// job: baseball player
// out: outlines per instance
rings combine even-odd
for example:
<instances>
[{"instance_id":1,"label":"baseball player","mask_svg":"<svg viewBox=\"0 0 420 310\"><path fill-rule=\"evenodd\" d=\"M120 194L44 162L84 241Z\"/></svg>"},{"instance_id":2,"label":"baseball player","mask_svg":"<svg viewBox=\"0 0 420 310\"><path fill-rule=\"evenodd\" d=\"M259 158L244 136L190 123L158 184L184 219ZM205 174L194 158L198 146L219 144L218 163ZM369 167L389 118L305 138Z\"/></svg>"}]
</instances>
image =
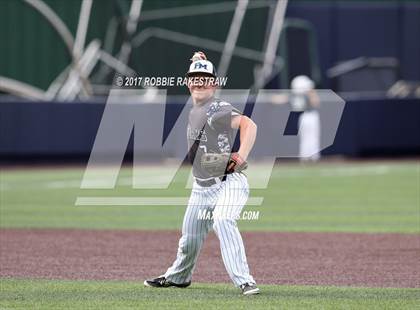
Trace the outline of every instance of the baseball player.
<instances>
[{"instance_id":1,"label":"baseball player","mask_svg":"<svg viewBox=\"0 0 420 310\"><path fill-rule=\"evenodd\" d=\"M163 275L151 280L144 281L144 286L155 287L177 287L184 288L190 286L193 271L202 245L209 231L214 230L220 242L221 253L225 267L233 283L242 290L242 294L247 295L259 294L259 289L249 271L243 242L236 222L248 198L249 192L249 187L246 176L242 172L247 166L246 160L255 142L257 127L251 119L243 115L230 104L214 97L217 86L215 82L216 74L214 66L202 52L196 52L192 58L187 76L189 81L188 86L193 102L189 117L187 136L189 148L188 156L193 165L194 182L192 191L184 217L181 236L176 259ZM232 148L234 141L234 133L238 128L240 133L240 146L237 153L232 153Z\"/></svg>"},{"instance_id":2,"label":"baseball player","mask_svg":"<svg viewBox=\"0 0 420 310\"><path fill-rule=\"evenodd\" d=\"M307 76L302 75L294 78L291 83L292 94L291 95L291 102L293 110L303 112L299 117L298 125L299 131L299 157L301 161L318 161L320 157L319 149L320 151L321 127L318 109L320 105L320 101L318 96L314 89L314 82Z\"/></svg>"}]
</instances>

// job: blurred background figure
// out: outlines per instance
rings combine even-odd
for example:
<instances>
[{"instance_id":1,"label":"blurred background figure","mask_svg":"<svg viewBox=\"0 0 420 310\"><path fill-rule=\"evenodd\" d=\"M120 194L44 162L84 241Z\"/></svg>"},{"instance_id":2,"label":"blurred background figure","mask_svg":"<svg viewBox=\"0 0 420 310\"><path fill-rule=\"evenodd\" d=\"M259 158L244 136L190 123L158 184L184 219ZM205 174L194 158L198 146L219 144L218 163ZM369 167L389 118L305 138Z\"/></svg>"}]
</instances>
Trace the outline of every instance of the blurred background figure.
<instances>
[{"instance_id":1,"label":"blurred background figure","mask_svg":"<svg viewBox=\"0 0 420 310\"><path fill-rule=\"evenodd\" d=\"M291 83L291 87L292 91L290 100L293 110L296 111L302 112L299 117L298 123L299 147L299 157L301 161L318 161L320 158L320 141L321 129L320 118L318 110L320 103L319 98L314 89L314 82L308 77L304 75L301 75L294 78Z\"/></svg>"}]
</instances>

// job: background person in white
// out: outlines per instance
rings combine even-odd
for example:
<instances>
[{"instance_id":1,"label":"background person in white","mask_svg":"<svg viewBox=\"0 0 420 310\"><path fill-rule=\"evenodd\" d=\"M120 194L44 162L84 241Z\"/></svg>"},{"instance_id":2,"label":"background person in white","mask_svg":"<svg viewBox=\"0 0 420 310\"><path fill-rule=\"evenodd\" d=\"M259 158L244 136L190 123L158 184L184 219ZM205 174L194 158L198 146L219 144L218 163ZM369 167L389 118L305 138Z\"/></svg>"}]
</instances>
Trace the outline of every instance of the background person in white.
<instances>
[{"instance_id":1,"label":"background person in white","mask_svg":"<svg viewBox=\"0 0 420 310\"><path fill-rule=\"evenodd\" d=\"M320 118L318 110L320 103L319 97L314 89L314 82L306 76L302 75L294 78L291 83L291 88L292 90L290 102L294 111L304 111L299 117L298 125L299 145L299 157L301 161L318 161L320 157L319 149L320 151L321 127Z\"/></svg>"}]
</instances>

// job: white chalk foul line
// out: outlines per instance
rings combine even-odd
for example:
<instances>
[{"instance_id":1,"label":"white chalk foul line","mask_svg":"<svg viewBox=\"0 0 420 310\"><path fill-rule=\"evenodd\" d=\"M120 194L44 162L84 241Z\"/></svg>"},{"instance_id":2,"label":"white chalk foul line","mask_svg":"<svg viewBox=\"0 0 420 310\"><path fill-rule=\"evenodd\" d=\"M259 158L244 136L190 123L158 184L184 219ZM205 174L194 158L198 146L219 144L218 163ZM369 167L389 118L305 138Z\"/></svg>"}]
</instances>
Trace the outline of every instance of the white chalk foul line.
<instances>
[{"instance_id":1,"label":"white chalk foul line","mask_svg":"<svg viewBox=\"0 0 420 310\"><path fill-rule=\"evenodd\" d=\"M77 197L75 204L77 206L184 206L188 204L189 197ZM260 206L263 202L263 197L250 197L245 205L252 206Z\"/></svg>"}]
</instances>

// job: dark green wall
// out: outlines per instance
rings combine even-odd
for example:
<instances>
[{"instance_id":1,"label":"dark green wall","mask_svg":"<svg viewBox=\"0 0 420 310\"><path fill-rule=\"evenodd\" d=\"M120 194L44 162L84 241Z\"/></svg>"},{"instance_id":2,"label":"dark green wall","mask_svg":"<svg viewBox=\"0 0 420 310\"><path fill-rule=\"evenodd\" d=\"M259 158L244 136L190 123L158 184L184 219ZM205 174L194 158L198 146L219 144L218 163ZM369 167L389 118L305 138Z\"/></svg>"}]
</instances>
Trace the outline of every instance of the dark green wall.
<instances>
[{"instance_id":1,"label":"dark green wall","mask_svg":"<svg viewBox=\"0 0 420 310\"><path fill-rule=\"evenodd\" d=\"M70 63L70 58L62 40L42 17L34 10L20 0L0 0L0 75L14 78L41 88L46 89L54 79ZM186 45L155 39L150 39L142 46L133 52L130 63L140 76L175 76L183 75L188 68L190 56L199 48ZM148 27L159 27L224 42L233 15L233 11L226 13L221 13L143 22L139 25L138 32ZM109 22L114 15L122 24L121 13L127 12L131 1L127 0L94 0L86 43L90 42L94 38L99 38L102 42ZM268 12L267 8L247 10L242 29L239 36L238 45L258 50L262 49ZM250 86L253 80L253 70L255 62L233 57L228 74L228 88L246 88ZM45 2L61 17L68 26L71 32L75 35L81 0L46 0ZM143 10L198 4L215 3L227 0L144 0ZM290 3L301 4L308 3L327 3L350 2L334 0L326 1L318 0L291 0ZM220 53L205 51L210 59L217 65L219 61ZM171 93L185 93L185 89L172 89ZM117 40L122 41L122 31ZM110 74L108 80L112 79Z\"/></svg>"},{"instance_id":2,"label":"dark green wall","mask_svg":"<svg viewBox=\"0 0 420 310\"><path fill-rule=\"evenodd\" d=\"M40 14L20 0L0 0L0 36L1 40L0 59L0 74L20 80L45 89L62 70L69 64L70 58L63 42L57 34ZM76 30L81 0L47 0L46 2L63 20L74 35ZM95 1L93 7L93 15L89 26L88 41L95 36L103 37L106 22L112 13L112 1Z\"/></svg>"},{"instance_id":3,"label":"dark green wall","mask_svg":"<svg viewBox=\"0 0 420 310\"><path fill-rule=\"evenodd\" d=\"M63 42L60 38L39 13L20 0L0 0L0 36L1 40L0 61L0 74L9 77L46 89L53 80L70 62L70 58ZM163 76L184 74L187 69L192 52L199 49L191 46L151 38L146 44L133 52L130 64L137 70L139 75L146 76L158 75ZM148 27L159 27L221 41L226 38L233 12L204 15L143 22L139 26L139 31ZM103 40L107 25L113 15L121 17L121 10L128 9L130 1L125 0L94 0L86 43L95 37ZM241 31L238 44L244 46L256 49L261 49L264 37L267 9L255 9L247 13L244 23L246 27ZM46 2L64 21L75 36L81 0L47 0ZM197 4L199 2L188 0L179 1L161 0L145 0L142 10L149 10L158 8ZM233 59L231 67L233 72L240 68L252 66L251 62ZM252 79L252 71L247 75L240 76L241 81L231 77L232 86L244 83L249 84ZM219 60L219 54L207 51L208 57L217 64ZM213 3L216 1L206 0L199 3Z\"/></svg>"}]
</instances>

